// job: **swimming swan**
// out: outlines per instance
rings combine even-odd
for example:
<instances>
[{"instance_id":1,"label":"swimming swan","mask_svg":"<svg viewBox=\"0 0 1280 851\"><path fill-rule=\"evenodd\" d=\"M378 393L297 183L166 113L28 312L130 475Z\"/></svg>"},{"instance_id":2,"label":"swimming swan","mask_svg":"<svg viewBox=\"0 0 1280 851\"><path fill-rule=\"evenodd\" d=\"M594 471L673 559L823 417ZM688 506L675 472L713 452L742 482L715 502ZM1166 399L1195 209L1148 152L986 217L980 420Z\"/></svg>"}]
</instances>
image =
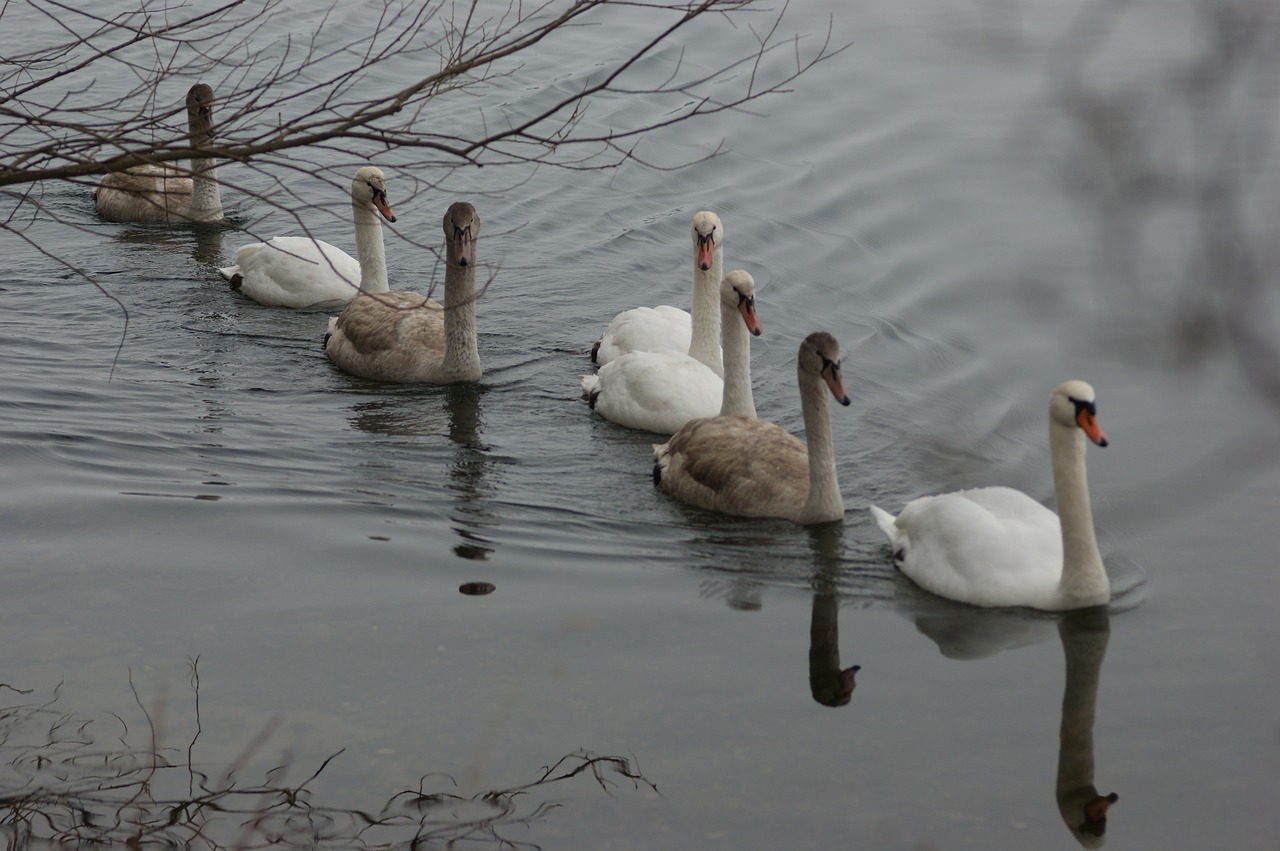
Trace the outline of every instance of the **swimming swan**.
<instances>
[{"instance_id":1,"label":"swimming swan","mask_svg":"<svg viewBox=\"0 0 1280 851\"><path fill-rule=\"evenodd\" d=\"M1110 587L1097 544L1086 480L1085 437L1104 448L1109 442L1097 423L1095 389L1081 380L1061 383L1052 393L1049 408L1049 441L1058 516L1021 491L1005 487L988 487L935 496L922 497L908 503L896 518L873 505L869 509L893 547L895 564L919 586L938 595L980 607L1023 606L1052 612L1108 604Z\"/></svg>"},{"instance_id":2,"label":"swimming swan","mask_svg":"<svg viewBox=\"0 0 1280 851\"><path fill-rule=\"evenodd\" d=\"M754 312L754 281L746 271L736 270L725 277L719 288L720 304L716 324L724 335L726 349L723 380L704 363L689 354L632 351L608 363L595 374L582 377L582 388L591 407L603 417L621 425L662 434L672 434L692 419L727 414L755 416L750 380L748 330L759 334L759 324ZM731 365L729 347L734 347Z\"/></svg>"},{"instance_id":3,"label":"swimming swan","mask_svg":"<svg viewBox=\"0 0 1280 851\"><path fill-rule=\"evenodd\" d=\"M805 338L799 349L797 372L807 444L772 423L747 417L723 416L692 421L675 434L668 443L654 447L654 482L665 492L685 502L719 512L746 517L781 517L804 525L840 520L844 511L837 478L826 390L844 406L850 403L841 378L839 344L831 334L816 331Z\"/></svg>"},{"instance_id":4,"label":"swimming swan","mask_svg":"<svg viewBox=\"0 0 1280 851\"><path fill-rule=\"evenodd\" d=\"M446 243L446 267L444 283L444 305L420 294L401 291L360 295L348 302L340 315L330 320L323 351L338 368L356 376L389 382L442 384L478 380L482 374L476 335L476 252L481 220L471 204L459 201L450 206L443 220Z\"/></svg>"},{"instance_id":5,"label":"swimming swan","mask_svg":"<svg viewBox=\"0 0 1280 851\"><path fill-rule=\"evenodd\" d=\"M632 351L653 351L689 355L707 365L717 376L722 375L718 336L716 299L723 272L723 226L716 213L701 211L694 215L691 228L694 252L693 292L690 312L667 305L631 309L616 315L592 350L592 360L601 367Z\"/></svg>"},{"instance_id":6,"label":"swimming swan","mask_svg":"<svg viewBox=\"0 0 1280 851\"><path fill-rule=\"evenodd\" d=\"M192 157L190 172L165 164L144 164L104 175L92 193L99 216L114 222L163 223L217 222L223 219L223 213L215 168L213 159ZM197 150L207 148L214 142L213 116L214 94L209 84L197 83L188 92L187 103L190 146Z\"/></svg>"},{"instance_id":7,"label":"swimming swan","mask_svg":"<svg viewBox=\"0 0 1280 851\"><path fill-rule=\"evenodd\" d=\"M242 246L235 251L234 265L219 269L220 275L247 296L262 304L298 308L329 301L348 300L357 293L357 287L365 292L384 293L389 289L382 230L378 214L393 224L397 219L388 203L383 172L374 166L365 166L356 173L351 185L350 194L358 260L327 242L308 237L286 236Z\"/></svg>"}]
</instances>

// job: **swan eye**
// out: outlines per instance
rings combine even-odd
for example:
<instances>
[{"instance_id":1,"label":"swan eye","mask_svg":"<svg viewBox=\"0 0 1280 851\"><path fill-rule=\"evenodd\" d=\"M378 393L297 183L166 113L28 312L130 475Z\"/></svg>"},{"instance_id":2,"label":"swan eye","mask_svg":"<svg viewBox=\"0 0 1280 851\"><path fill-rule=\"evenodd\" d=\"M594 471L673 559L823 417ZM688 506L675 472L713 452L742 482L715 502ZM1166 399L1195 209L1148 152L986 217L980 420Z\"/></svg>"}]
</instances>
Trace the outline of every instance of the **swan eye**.
<instances>
[{"instance_id":1,"label":"swan eye","mask_svg":"<svg viewBox=\"0 0 1280 851\"><path fill-rule=\"evenodd\" d=\"M1092 401L1081 400L1068 396L1068 400L1074 405L1077 418L1082 411L1086 411L1092 416L1096 417L1097 413L1096 408L1096 403Z\"/></svg>"}]
</instances>

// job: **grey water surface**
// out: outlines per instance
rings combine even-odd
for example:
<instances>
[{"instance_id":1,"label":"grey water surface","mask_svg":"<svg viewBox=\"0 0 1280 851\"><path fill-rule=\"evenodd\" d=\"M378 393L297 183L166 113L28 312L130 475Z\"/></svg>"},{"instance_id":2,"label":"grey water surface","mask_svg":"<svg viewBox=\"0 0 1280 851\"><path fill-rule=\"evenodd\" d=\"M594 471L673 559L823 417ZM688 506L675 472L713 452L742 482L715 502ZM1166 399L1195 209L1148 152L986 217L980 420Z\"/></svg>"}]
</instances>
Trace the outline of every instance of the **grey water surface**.
<instances>
[{"instance_id":1,"label":"grey water surface","mask_svg":"<svg viewBox=\"0 0 1280 851\"><path fill-rule=\"evenodd\" d=\"M1193 251L1194 217L1174 196L1138 230L1109 193L1122 151L1089 141L1178 123L1141 98L1204 46L1192 11L1137 3L1084 46L1087 87L1129 108L1098 138L1059 87L1079 23L1109 3L889 4L825 2L791 4L789 26L851 47L802 76L789 94L652 135L646 153L662 162L714 158L680 170L462 169L436 178L398 171L396 152L379 159L399 221L386 232L392 288L427 288L444 208L470 199L482 215L481 275L492 280L478 308L484 380L469 387L396 387L350 378L332 369L319 348L329 311L263 308L227 288L214 271L253 233L290 232L291 222L251 196L224 190L232 227L182 228L101 223L82 185L44 185L42 202L81 230L42 218L24 231L46 250L89 272L129 310L126 337L121 311L98 291L12 235L0 231L0 529L0 683L0 706L57 699L62 712L94 718L100 746L150 737L140 704L177 760L197 733L190 660L199 659L199 731L189 757L214 775L229 764L249 783L281 764L298 783L341 750L309 785L314 804L374 811L403 789L439 789L464 797L533 782L542 768L575 751L622 757L653 786L614 775L607 791L585 775L528 795L500 836L549 848L1189 848L1276 848L1280 843L1280 624L1274 527L1280 514L1280 403L1257 378L1277 371L1211 334L1220 300L1179 324L1188 293L1220 293L1222 272ZM764 334L751 343L759 415L799 432L794 360L799 340L820 327L840 339L852 405L832 412L845 521L819 529L718 517L667 500L650 482L652 437L595 418L577 393L592 342L615 312L636 305L689 303L689 221L702 208L724 219L726 265L755 275ZM1051 388L1073 376L1092 382L1111 445L1088 454L1094 512L1116 595L1111 613L1089 621L970 609L929 598L897 573L865 509L955 487L1009 483L1052 505L1045 413ZM629 44L626 27L574 31L487 98L571 87ZM337 212L316 213L315 234L350 249L350 226L328 184L293 176L290 187ZM750 35L705 24L683 60L717 67ZM1247 182L1257 209L1275 213L1280 164L1271 154ZM1117 794L1103 838L1082 829L1081 790ZM1151 163L1183 168L1187 151L1153 142ZM1274 99L1233 117L1275 129ZM640 70L659 79L680 54L673 46ZM632 106L621 96L598 105L590 123ZM220 167L228 182L263 180L233 164ZM1249 220L1262 241L1280 218ZM489 594L459 593L469 583L492 583Z\"/></svg>"}]
</instances>

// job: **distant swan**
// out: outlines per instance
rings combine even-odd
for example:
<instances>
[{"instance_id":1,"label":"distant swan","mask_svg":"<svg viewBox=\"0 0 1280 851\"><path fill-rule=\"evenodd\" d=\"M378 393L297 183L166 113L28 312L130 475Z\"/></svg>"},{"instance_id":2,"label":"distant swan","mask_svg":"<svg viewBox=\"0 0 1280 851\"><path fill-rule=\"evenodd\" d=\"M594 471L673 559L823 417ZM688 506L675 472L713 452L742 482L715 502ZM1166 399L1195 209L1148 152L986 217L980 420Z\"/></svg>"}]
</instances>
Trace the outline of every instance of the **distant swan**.
<instances>
[{"instance_id":1,"label":"distant swan","mask_svg":"<svg viewBox=\"0 0 1280 851\"><path fill-rule=\"evenodd\" d=\"M378 214L393 224L397 219L388 203L383 172L375 166L364 166L357 172L351 184L350 194L358 260L327 242L307 237L284 236L242 246L235 251L234 265L219 269L219 274L247 296L262 304L298 308L329 301L348 300L360 290L384 294L389 288L382 230Z\"/></svg>"},{"instance_id":2,"label":"distant swan","mask_svg":"<svg viewBox=\"0 0 1280 851\"><path fill-rule=\"evenodd\" d=\"M99 216L115 222L164 223L215 222L223 219L223 212L214 161L208 158L192 158L190 172L165 164L145 164L105 175L92 193ZM192 149L207 149L214 140L213 114L214 94L210 85L199 83L192 86L187 95L189 138Z\"/></svg>"},{"instance_id":3,"label":"distant swan","mask_svg":"<svg viewBox=\"0 0 1280 851\"><path fill-rule=\"evenodd\" d=\"M694 215L691 228L694 252L693 292L690 312L667 305L633 308L616 315L592 350L592 361L603 366L632 351L650 351L689 355L705 364L718 375L722 374L718 338L716 298L722 275L724 230L719 218L714 212L702 211Z\"/></svg>"},{"instance_id":4,"label":"distant swan","mask_svg":"<svg viewBox=\"0 0 1280 851\"><path fill-rule=\"evenodd\" d=\"M446 266L444 284L444 305L416 293L399 291L376 294L361 294L347 303L340 315L330 320L323 351L338 368L356 376L388 382L440 384L478 380L482 374L476 335L476 251L481 222L472 204L458 201L450 206L443 220L446 243Z\"/></svg>"},{"instance_id":5,"label":"distant swan","mask_svg":"<svg viewBox=\"0 0 1280 851\"><path fill-rule=\"evenodd\" d=\"M1109 442L1097 423L1095 390L1083 381L1074 380L1061 383L1052 393L1049 408L1049 441L1057 506L1062 519L1024 493L1005 487L989 487L919 498L907 504L896 518L873 505L869 509L893 547L896 566L922 588L944 597L982 607L1019 606L1055 611L1108 604L1111 591L1096 540L1086 480L1085 437L1104 448Z\"/></svg>"},{"instance_id":6,"label":"distant swan","mask_svg":"<svg viewBox=\"0 0 1280 851\"><path fill-rule=\"evenodd\" d=\"M816 331L804 339L799 350L797 370L807 444L772 423L747 417L723 416L691 421L665 444L654 447L654 483L665 492L685 502L722 513L748 517L779 517L805 525L841 520L844 510L837 478L826 389L844 406L850 403L841 378L839 344L832 335Z\"/></svg>"}]
</instances>

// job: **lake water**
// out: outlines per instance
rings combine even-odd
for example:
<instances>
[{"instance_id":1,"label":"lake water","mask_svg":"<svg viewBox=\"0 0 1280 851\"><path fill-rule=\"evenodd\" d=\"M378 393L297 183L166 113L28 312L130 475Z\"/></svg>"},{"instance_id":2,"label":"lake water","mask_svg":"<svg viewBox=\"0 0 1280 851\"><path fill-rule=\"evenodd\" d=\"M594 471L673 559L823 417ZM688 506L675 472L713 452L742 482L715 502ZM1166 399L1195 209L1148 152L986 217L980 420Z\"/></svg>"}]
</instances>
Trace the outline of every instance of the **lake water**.
<instances>
[{"instance_id":1,"label":"lake water","mask_svg":"<svg viewBox=\"0 0 1280 851\"><path fill-rule=\"evenodd\" d=\"M496 848L500 839L550 848L1072 848L1104 841L1080 829L1082 791L1118 794L1104 834L1108 848L1274 848L1280 840L1280 630L1274 526L1280 511L1278 363L1242 335L1241 316L1263 341L1280 339L1270 267L1280 163L1265 145L1230 147L1233 132L1265 139L1277 130L1276 87L1257 84L1266 63L1243 64L1219 97L1186 109L1176 82L1215 43L1193 7L1058 2L950 4L794 3L784 28L852 46L800 77L789 94L651 135L639 153L666 164L723 154L689 168L407 170L408 152L379 156L399 221L386 234L392 288L429 287L444 208L466 198L481 212L481 274L493 279L478 308L484 380L472 388L392 387L345 377L320 352L327 311L264 308L229 290L214 273L249 236L232 228L164 228L101 223L81 185L47 185L28 238L92 275L129 309L128 335L112 373L124 320L110 300L10 233L1 230L0 521L3 525L0 682L6 732L0 794L37 782L64 791L103 770L68 756L160 747L181 776L156 778L156 798L189 798L188 766L237 786L308 784L311 817L277 825L282 835L348 847L371 814L405 789L459 796L431 801L439 839ZM577 395L592 341L620 309L689 300L689 220L701 208L724 219L726 268L753 272L764 334L751 343L759 415L799 431L793 360L800 338L821 327L841 340L851 407L832 411L845 522L816 529L722 518L671 502L650 483L651 437L597 419ZM1116 597L1109 616L1079 619L978 611L930 598L896 573L865 508L967 485L1012 484L1052 504L1044 412L1053 386L1071 376L1091 381L1111 446L1089 451L1092 503ZM562 33L479 101L514 108L570 89L631 45L634 30L618 25ZM716 18L643 64L638 80L661 80L678 59L712 70L751 46L751 32ZM221 168L232 223L260 235L297 231L292 220L248 192L271 190L271 162ZM350 248L344 202L324 181L291 173L288 186L316 206L293 209L321 237ZM585 772L494 805L471 797L531 783L564 756L619 756L644 782L603 767L607 790ZM1213 237L1221 220L1258 262L1250 291ZM587 128L658 106L616 95L593 106ZM415 831L398 822L361 835L366 843L406 841ZM234 839L243 819L230 806L207 830ZM437 120L474 121L475 107L450 101ZM332 26L358 28L369 11L352 5ZM77 737L49 732L61 718L89 723ZM420 813L398 799L389 811L418 825ZM356 159L319 153L345 175ZM31 766L42 746L62 769ZM1197 195L1197 177L1232 192ZM299 32L320 13L291 11ZM35 17L29 37L55 36Z\"/></svg>"}]
</instances>

